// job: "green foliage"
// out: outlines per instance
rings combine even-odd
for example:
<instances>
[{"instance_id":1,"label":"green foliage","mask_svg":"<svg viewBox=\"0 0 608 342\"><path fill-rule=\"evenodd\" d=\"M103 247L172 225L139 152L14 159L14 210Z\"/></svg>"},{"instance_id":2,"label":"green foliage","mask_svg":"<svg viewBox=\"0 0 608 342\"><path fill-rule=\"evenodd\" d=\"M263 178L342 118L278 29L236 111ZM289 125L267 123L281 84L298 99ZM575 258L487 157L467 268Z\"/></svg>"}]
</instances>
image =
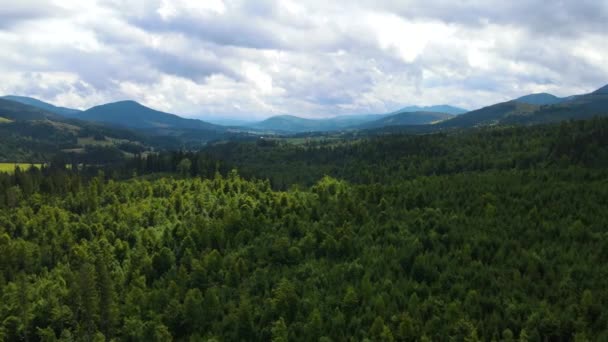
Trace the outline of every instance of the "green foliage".
<instances>
[{"instance_id":1,"label":"green foliage","mask_svg":"<svg viewBox=\"0 0 608 342\"><path fill-rule=\"evenodd\" d=\"M16 168L20 168L22 170L26 170L31 167L40 168L42 164L37 164L17 163L0 163L0 172L14 173L12 172L14 172Z\"/></svg>"},{"instance_id":2,"label":"green foliage","mask_svg":"<svg viewBox=\"0 0 608 342\"><path fill-rule=\"evenodd\" d=\"M283 318L280 318L280 319L273 323L272 330L272 336L271 341L274 342L287 342L289 341L288 334L288 329Z\"/></svg>"},{"instance_id":3,"label":"green foliage","mask_svg":"<svg viewBox=\"0 0 608 342\"><path fill-rule=\"evenodd\" d=\"M569 122L553 125L525 127L497 127L473 129L466 131L426 134L397 134L378 136L366 136L360 132L342 136L344 139L337 142L333 140L310 140L304 144L298 145L279 143L269 146L257 143L231 143L209 146L203 150L206 157L217 160L228 169L237 168L241 174L248 178L269 179L274 188L287 189L295 184L307 187L314 185L318 180L327 175L354 183L366 184L375 183L398 183L405 179L413 179L420 176L443 175L500 170L560 169L576 166L599 168L608 166L608 118Z\"/></svg>"},{"instance_id":4,"label":"green foliage","mask_svg":"<svg viewBox=\"0 0 608 342\"><path fill-rule=\"evenodd\" d=\"M341 341L348 340L391 341L476 341L599 340L606 339L608 294L605 290L608 260L605 200L608 189L606 168L589 152L585 158L573 159L570 134L560 127L475 132L464 136L398 136L322 150L320 156L281 145L258 147L274 149L270 154L298 156L285 161L288 165L308 153L311 162L331 171L306 187L307 179L285 191L271 188L269 181L243 178L206 152L162 154L135 161L180 174L173 177L115 179L112 168L103 173L42 167L0 176L0 339L5 340L233 341ZM580 151L595 151L603 140L600 121L595 125L572 123L562 127L577 126ZM300 169L272 175L292 183ZM520 155L519 140L527 136L528 152ZM191 162L189 170L178 167L184 159ZM261 170L258 163L245 165L248 170ZM473 157L474 152L487 151L484 158ZM489 146L474 146L485 137ZM368 176L356 175L370 169ZM474 159L480 164L467 166Z\"/></svg>"}]
</instances>

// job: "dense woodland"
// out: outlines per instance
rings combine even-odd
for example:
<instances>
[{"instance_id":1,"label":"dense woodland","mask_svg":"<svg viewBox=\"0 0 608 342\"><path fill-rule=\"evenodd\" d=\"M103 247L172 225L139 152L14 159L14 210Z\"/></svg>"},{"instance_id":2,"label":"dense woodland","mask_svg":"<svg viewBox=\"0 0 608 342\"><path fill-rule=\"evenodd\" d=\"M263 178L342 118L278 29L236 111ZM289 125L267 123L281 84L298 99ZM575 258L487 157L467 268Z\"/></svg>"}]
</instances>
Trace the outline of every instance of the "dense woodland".
<instances>
[{"instance_id":1,"label":"dense woodland","mask_svg":"<svg viewBox=\"0 0 608 342\"><path fill-rule=\"evenodd\" d=\"M121 164L66 167L60 156L42 169L21 170L0 176L0 340L15 341L169 341L571 341L608 341L608 293L605 288L608 277L608 209L608 119L595 120L529 127L498 127L432 134L397 134L311 142L295 145L279 140L217 144L198 151L169 152L136 157Z\"/></svg>"}]
</instances>

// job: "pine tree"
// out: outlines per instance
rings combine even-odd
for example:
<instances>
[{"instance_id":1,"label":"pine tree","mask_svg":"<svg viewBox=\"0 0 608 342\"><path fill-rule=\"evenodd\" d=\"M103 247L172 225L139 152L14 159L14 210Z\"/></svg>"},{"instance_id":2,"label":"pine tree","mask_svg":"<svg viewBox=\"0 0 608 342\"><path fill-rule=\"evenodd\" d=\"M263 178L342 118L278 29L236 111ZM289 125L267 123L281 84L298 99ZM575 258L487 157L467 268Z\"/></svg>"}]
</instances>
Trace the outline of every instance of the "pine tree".
<instances>
[{"instance_id":1,"label":"pine tree","mask_svg":"<svg viewBox=\"0 0 608 342\"><path fill-rule=\"evenodd\" d=\"M289 341L288 334L288 329L286 324L283 318L281 317L280 319L273 323L272 329L271 330L272 336L271 341L274 342L287 342Z\"/></svg>"}]
</instances>

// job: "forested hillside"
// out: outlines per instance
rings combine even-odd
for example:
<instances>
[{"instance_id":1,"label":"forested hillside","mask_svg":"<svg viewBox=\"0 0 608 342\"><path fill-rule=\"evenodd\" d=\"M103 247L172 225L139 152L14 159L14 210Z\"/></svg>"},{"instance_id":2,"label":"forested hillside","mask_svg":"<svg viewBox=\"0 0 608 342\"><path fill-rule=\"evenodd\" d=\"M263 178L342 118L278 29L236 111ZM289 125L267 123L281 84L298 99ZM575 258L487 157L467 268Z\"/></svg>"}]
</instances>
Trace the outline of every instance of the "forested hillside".
<instances>
[{"instance_id":1,"label":"forested hillside","mask_svg":"<svg viewBox=\"0 0 608 342\"><path fill-rule=\"evenodd\" d=\"M608 119L548 126L487 128L448 134L396 135L295 145L275 140L214 145L198 152L167 153L136 158L119 167L65 170L61 164L0 176L0 340L235 341L492 341L600 341L608 339L608 294L604 289L608 273L608 212L604 207L608 192Z\"/></svg>"},{"instance_id":2,"label":"forested hillside","mask_svg":"<svg viewBox=\"0 0 608 342\"><path fill-rule=\"evenodd\" d=\"M286 189L295 184L309 187L325 175L362 184L377 183L396 183L423 175L438 175L495 170L554 169L577 165L585 167L608 167L608 119L596 119L587 121L565 122L558 125L549 125L482 128L461 132L426 134L394 134L365 136L357 133L340 139L310 140L302 144L293 144L286 140L261 139L256 142L218 144L205 148L199 154L201 161L208 165L208 159L221 161L222 168L235 168L246 177L269 178L273 186L279 189ZM165 160L163 170L172 171L168 166L175 165L184 155L179 153L171 153L160 158ZM148 172L140 161L140 172ZM197 162L199 157L191 154L190 159ZM159 165L157 158L153 158L154 165ZM198 171L192 168L192 175L196 175Z\"/></svg>"}]
</instances>

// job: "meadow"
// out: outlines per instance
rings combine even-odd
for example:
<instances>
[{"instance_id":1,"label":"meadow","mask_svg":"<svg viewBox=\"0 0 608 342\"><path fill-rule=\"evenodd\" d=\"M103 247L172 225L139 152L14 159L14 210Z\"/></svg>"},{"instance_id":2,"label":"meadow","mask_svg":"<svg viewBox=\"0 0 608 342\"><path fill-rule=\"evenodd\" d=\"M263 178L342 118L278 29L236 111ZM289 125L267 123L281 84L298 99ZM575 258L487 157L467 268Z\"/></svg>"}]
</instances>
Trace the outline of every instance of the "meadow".
<instances>
[{"instance_id":1,"label":"meadow","mask_svg":"<svg viewBox=\"0 0 608 342\"><path fill-rule=\"evenodd\" d=\"M26 170L33 166L37 168L39 168L43 165L39 163L32 163L34 164L26 163L0 163L0 172L7 172L12 173L18 167L22 170Z\"/></svg>"}]
</instances>

